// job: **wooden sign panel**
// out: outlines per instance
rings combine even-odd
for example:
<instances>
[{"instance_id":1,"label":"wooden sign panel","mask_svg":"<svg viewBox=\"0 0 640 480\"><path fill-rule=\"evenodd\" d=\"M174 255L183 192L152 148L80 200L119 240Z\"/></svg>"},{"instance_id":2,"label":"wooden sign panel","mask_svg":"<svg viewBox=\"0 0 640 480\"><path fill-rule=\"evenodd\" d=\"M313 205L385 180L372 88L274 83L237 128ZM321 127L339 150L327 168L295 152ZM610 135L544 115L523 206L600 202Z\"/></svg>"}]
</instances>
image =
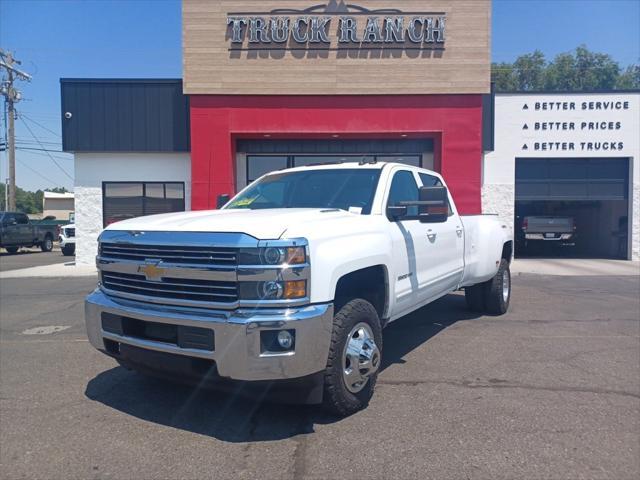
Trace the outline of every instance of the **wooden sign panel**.
<instances>
[{"instance_id":1,"label":"wooden sign panel","mask_svg":"<svg viewBox=\"0 0 640 480\"><path fill-rule=\"evenodd\" d=\"M289 0L183 0L183 47L184 91L188 94L437 94L488 93L490 81L490 0L406 0L401 2L389 0L362 0L356 4L341 0L307 1Z\"/></svg>"}]
</instances>

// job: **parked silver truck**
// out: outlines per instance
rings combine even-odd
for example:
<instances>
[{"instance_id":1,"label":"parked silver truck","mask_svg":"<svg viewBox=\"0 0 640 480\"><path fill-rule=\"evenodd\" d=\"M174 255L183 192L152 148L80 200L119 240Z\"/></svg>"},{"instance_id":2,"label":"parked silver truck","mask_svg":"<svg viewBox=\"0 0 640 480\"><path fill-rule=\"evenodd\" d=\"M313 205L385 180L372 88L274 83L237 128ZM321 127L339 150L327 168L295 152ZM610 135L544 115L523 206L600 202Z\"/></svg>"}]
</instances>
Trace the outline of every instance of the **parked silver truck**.
<instances>
[{"instance_id":1,"label":"parked silver truck","mask_svg":"<svg viewBox=\"0 0 640 480\"><path fill-rule=\"evenodd\" d=\"M573 245L575 240L574 238L576 229L575 222L573 217L552 216L527 216L523 218L522 227L523 238L525 246L531 242L553 242L563 245Z\"/></svg>"}]
</instances>

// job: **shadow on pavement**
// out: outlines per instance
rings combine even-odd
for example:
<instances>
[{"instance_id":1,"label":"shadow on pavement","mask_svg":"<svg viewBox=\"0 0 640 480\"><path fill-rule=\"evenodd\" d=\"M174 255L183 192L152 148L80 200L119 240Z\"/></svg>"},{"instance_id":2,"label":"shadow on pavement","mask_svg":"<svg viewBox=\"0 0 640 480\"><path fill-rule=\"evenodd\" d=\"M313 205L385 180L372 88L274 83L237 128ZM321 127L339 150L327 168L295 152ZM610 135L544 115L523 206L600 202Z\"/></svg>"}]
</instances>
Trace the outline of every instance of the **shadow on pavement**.
<instances>
[{"instance_id":1,"label":"shadow on pavement","mask_svg":"<svg viewBox=\"0 0 640 480\"><path fill-rule=\"evenodd\" d=\"M240 382L233 392L221 392L176 384L133 373L122 367L116 367L99 374L88 383L85 392L87 397L126 414L148 421L216 438L223 441L232 442L270 441L294 437L301 434L314 433L314 424L328 424L341 420L326 413L318 406L276 404L266 400L266 393L252 390L249 398L247 389ZM451 294L389 325L384 331L383 370L397 364L404 363L403 357L457 321L470 320L479 317L467 310L463 295Z\"/></svg>"}]
</instances>

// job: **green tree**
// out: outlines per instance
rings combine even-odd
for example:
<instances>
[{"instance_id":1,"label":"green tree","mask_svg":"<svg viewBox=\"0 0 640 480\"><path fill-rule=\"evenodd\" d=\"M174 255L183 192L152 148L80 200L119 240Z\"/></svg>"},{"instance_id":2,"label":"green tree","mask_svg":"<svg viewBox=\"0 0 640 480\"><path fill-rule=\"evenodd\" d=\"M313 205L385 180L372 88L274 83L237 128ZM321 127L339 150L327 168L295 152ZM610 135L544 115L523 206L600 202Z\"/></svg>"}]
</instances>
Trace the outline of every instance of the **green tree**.
<instances>
[{"instance_id":1,"label":"green tree","mask_svg":"<svg viewBox=\"0 0 640 480\"><path fill-rule=\"evenodd\" d=\"M492 72L491 77L497 91L513 91L517 90L517 81L513 64L504 62L502 63L496 63L492 64Z\"/></svg>"},{"instance_id":2,"label":"green tree","mask_svg":"<svg viewBox=\"0 0 640 480\"><path fill-rule=\"evenodd\" d=\"M622 71L619 64L608 54L592 52L582 45L571 52L560 53L550 62L546 62L543 53L537 50L532 53L519 56L513 63L492 64L492 79L495 83L496 91L530 91L535 90L558 91L581 91L627 89L640 89L640 69L637 65L633 65Z\"/></svg>"},{"instance_id":3,"label":"green tree","mask_svg":"<svg viewBox=\"0 0 640 480\"><path fill-rule=\"evenodd\" d=\"M640 89L640 65L631 65L620 74L617 79L616 84L616 88L621 90L626 89Z\"/></svg>"},{"instance_id":4,"label":"green tree","mask_svg":"<svg viewBox=\"0 0 640 480\"><path fill-rule=\"evenodd\" d=\"M544 89L551 91L561 91L578 90L574 74L576 70L575 58L569 53L562 53L557 55L552 63L547 66L545 73L545 80Z\"/></svg>"},{"instance_id":5,"label":"green tree","mask_svg":"<svg viewBox=\"0 0 640 480\"><path fill-rule=\"evenodd\" d=\"M34 192L27 191L19 187L16 187L16 207L17 211L29 214L43 213L43 201L44 193L41 189ZM6 211L5 198L5 184L0 184L0 211ZM46 188L45 191L50 191L58 193L65 193L69 190L63 187Z\"/></svg>"},{"instance_id":6,"label":"green tree","mask_svg":"<svg viewBox=\"0 0 640 480\"><path fill-rule=\"evenodd\" d=\"M546 65L546 61L544 55L541 51L537 50L532 53L519 56L514 63L515 74L517 81L517 89L523 91L541 90L544 84L544 78Z\"/></svg>"}]
</instances>

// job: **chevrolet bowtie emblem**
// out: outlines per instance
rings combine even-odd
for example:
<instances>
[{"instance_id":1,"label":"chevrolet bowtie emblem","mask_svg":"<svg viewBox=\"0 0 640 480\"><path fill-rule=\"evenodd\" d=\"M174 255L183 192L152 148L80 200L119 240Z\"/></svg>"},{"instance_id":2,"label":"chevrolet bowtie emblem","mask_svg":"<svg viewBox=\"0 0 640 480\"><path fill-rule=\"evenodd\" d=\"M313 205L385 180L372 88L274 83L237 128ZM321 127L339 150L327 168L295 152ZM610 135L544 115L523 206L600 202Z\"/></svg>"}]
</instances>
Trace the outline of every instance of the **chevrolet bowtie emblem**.
<instances>
[{"instance_id":1,"label":"chevrolet bowtie emblem","mask_svg":"<svg viewBox=\"0 0 640 480\"><path fill-rule=\"evenodd\" d=\"M138 266L138 273L143 273L148 281L158 281L162 280L162 277L166 269L159 267L157 263L146 263L148 264Z\"/></svg>"}]
</instances>

